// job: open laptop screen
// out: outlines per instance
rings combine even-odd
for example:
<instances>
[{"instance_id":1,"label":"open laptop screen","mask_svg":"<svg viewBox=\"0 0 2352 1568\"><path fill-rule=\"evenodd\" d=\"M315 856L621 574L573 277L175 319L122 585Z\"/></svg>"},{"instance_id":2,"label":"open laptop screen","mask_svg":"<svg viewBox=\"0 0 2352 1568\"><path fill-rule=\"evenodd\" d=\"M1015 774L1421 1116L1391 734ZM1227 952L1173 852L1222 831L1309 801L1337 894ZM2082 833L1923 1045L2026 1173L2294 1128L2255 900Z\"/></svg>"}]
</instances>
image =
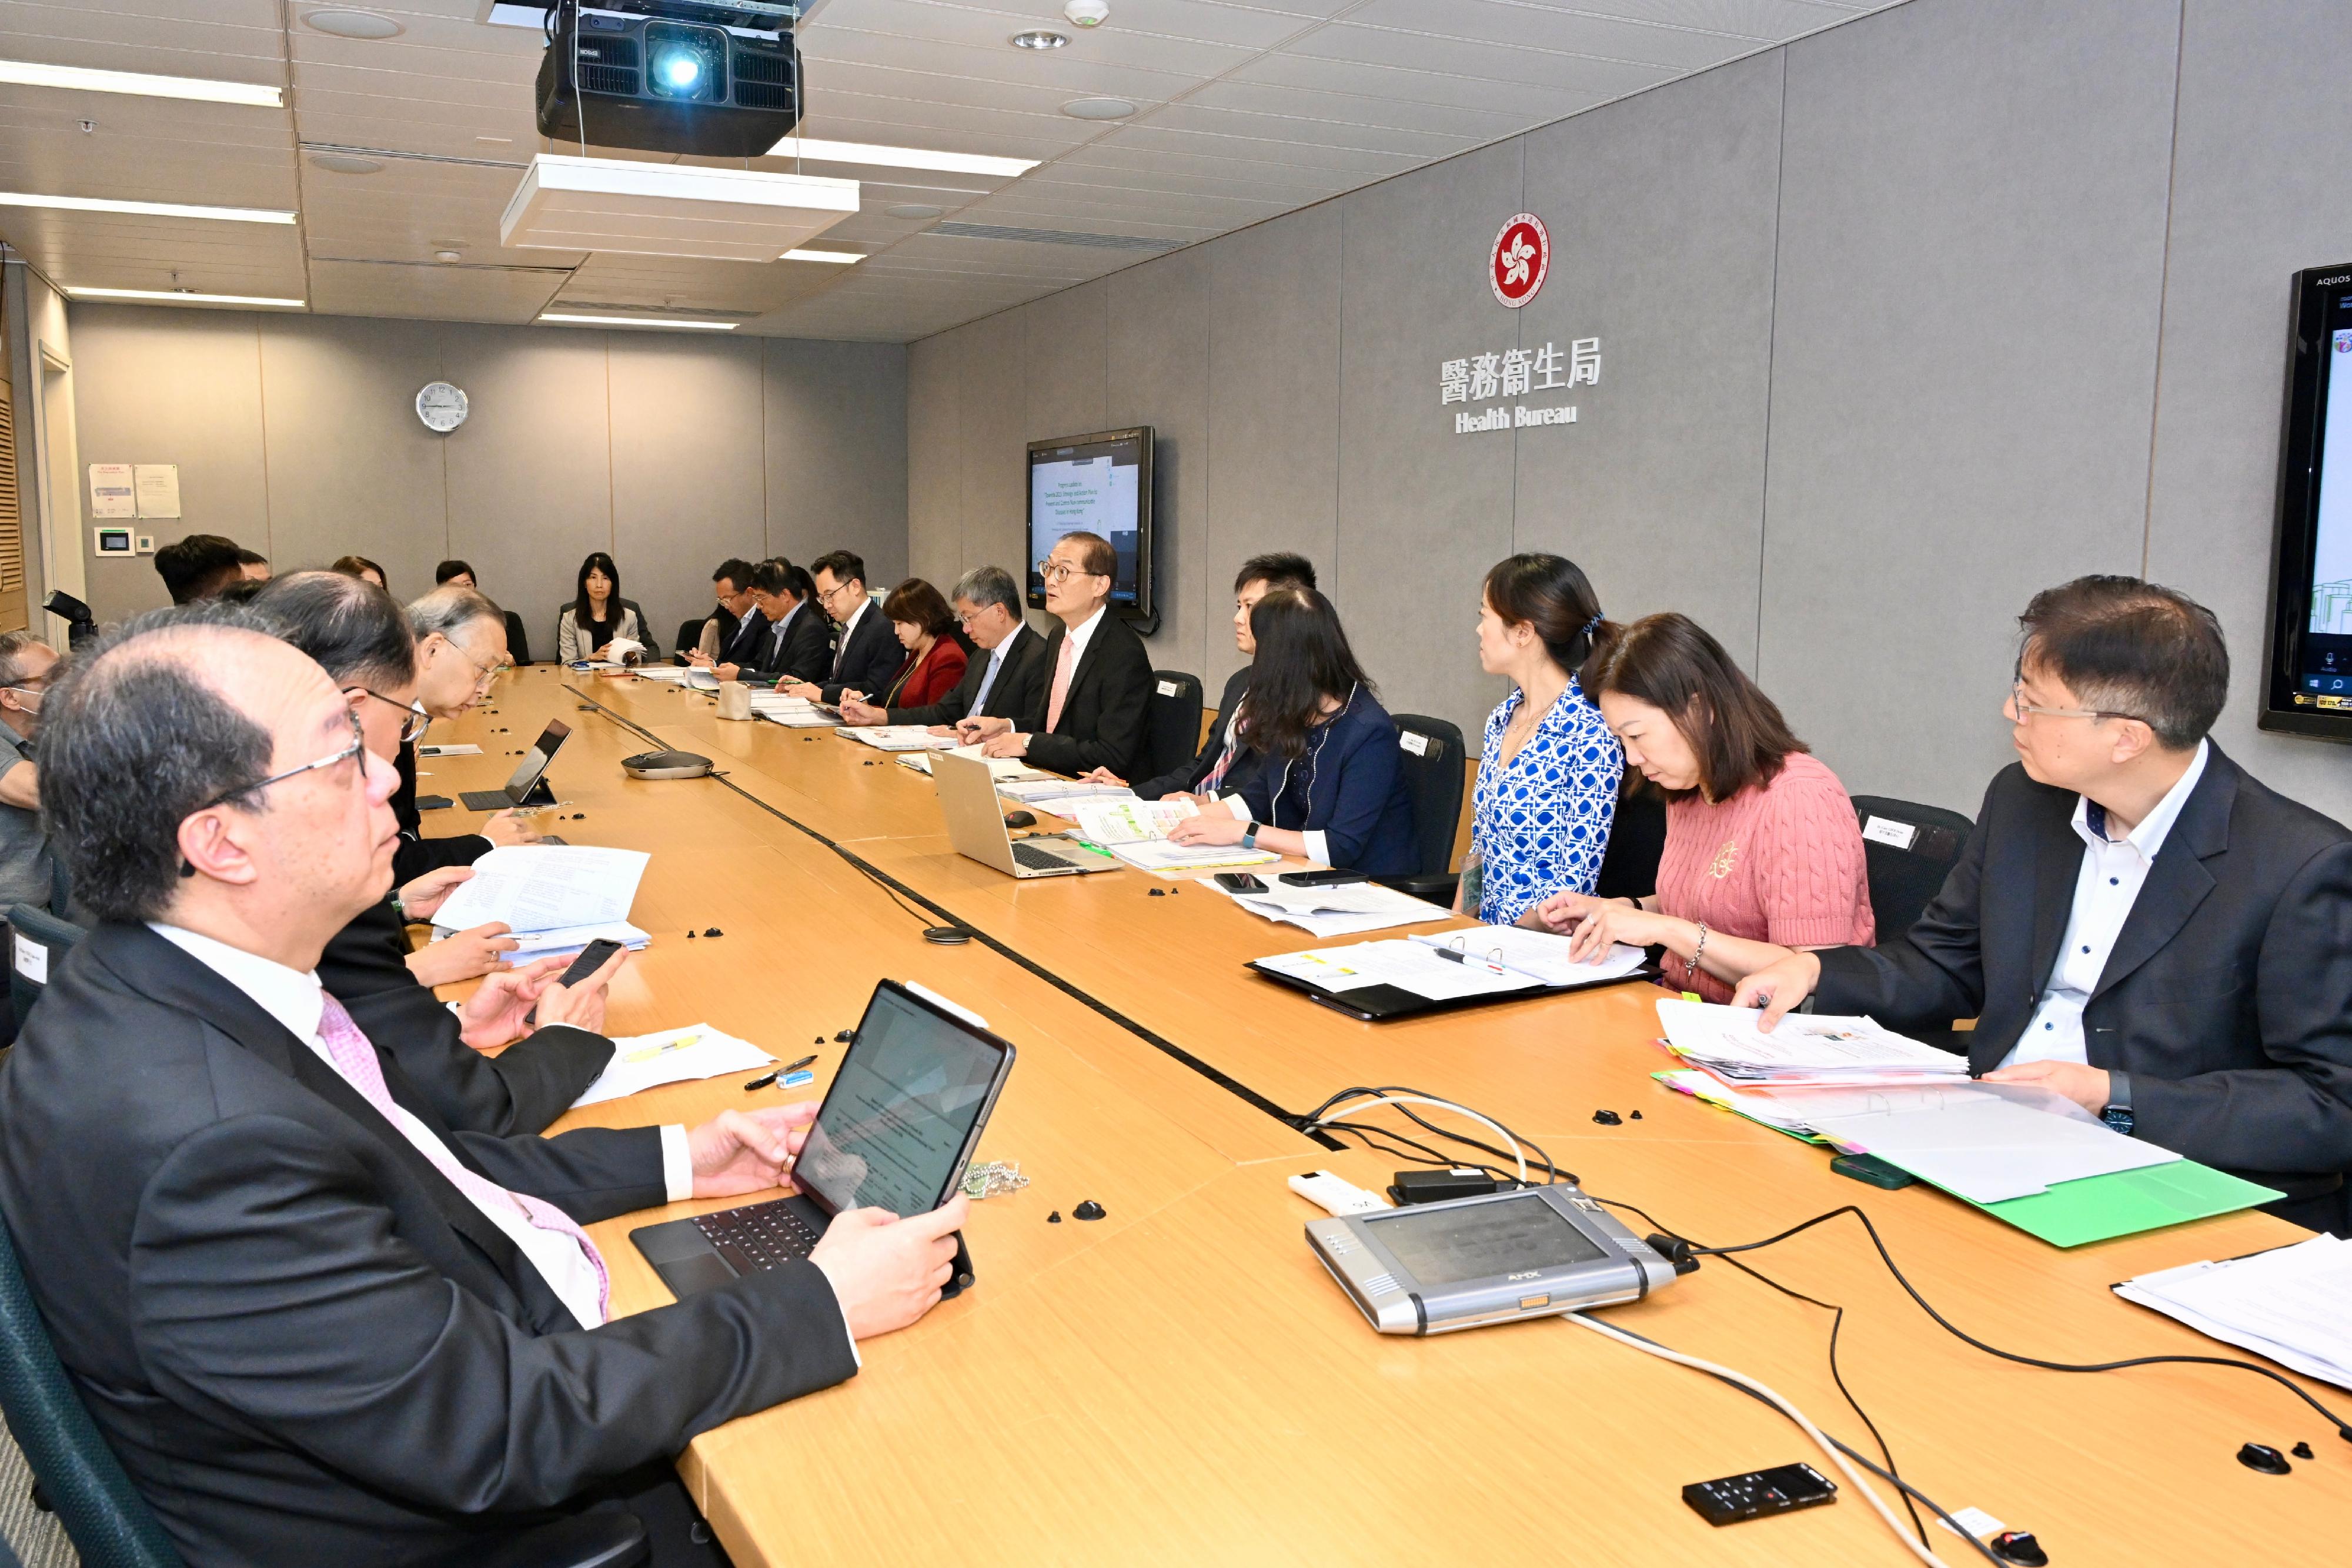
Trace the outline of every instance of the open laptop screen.
<instances>
[{"instance_id":1,"label":"open laptop screen","mask_svg":"<svg viewBox=\"0 0 2352 1568\"><path fill-rule=\"evenodd\" d=\"M902 1217L928 1212L943 1201L961 1174L1010 1048L985 1031L939 1011L887 980L877 989L853 1044L827 1093L795 1167L796 1181L832 1212L873 1206Z\"/></svg>"}]
</instances>

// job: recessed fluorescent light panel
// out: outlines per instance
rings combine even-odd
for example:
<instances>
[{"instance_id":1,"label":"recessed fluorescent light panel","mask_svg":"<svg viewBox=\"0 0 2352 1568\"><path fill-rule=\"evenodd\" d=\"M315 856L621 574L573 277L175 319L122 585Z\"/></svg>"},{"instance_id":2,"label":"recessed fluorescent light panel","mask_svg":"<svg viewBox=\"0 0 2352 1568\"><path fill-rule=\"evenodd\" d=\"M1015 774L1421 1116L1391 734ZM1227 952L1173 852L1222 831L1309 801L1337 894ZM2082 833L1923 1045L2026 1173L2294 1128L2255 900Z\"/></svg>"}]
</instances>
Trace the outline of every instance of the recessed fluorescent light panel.
<instances>
[{"instance_id":1,"label":"recessed fluorescent light panel","mask_svg":"<svg viewBox=\"0 0 2352 1568\"><path fill-rule=\"evenodd\" d=\"M278 87L0 59L0 83L275 108L283 108L282 92Z\"/></svg>"},{"instance_id":2,"label":"recessed fluorescent light panel","mask_svg":"<svg viewBox=\"0 0 2352 1568\"><path fill-rule=\"evenodd\" d=\"M546 312L537 319L540 322L549 323L689 329L733 330L739 323L652 318L642 318Z\"/></svg>"},{"instance_id":3,"label":"recessed fluorescent light panel","mask_svg":"<svg viewBox=\"0 0 2352 1568\"><path fill-rule=\"evenodd\" d=\"M117 299L183 304L197 304L302 308L306 302L300 298L186 292L181 291L96 287L67 286L63 291L76 299Z\"/></svg>"},{"instance_id":4,"label":"recessed fluorescent light panel","mask_svg":"<svg viewBox=\"0 0 2352 1568\"><path fill-rule=\"evenodd\" d=\"M0 192L0 206L14 206L254 223L294 224L297 214L289 211L89 198Z\"/></svg>"},{"instance_id":5,"label":"recessed fluorescent light panel","mask_svg":"<svg viewBox=\"0 0 2352 1568\"><path fill-rule=\"evenodd\" d=\"M782 259L839 264L853 264L865 259L865 254L797 248L783 252Z\"/></svg>"},{"instance_id":6,"label":"recessed fluorescent light panel","mask_svg":"<svg viewBox=\"0 0 2352 1568\"><path fill-rule=\"evenodd\" d=\"M1014 178L1037 166L1040 161L787 136L769 151L772 157L958 172Z\"/></svg>"},{"instance_id":7,"label":"recessed fluorescent light panel","mask_svg":"<svg viewBox=\"0 0 2352 1568\"><path fill-rule=\"evenodd\" d=\"M501 243L509 246L767 262L825 232L860 209L857 181L784 172L648 162L540 153L525 173L500 222Z\"/></svg>"}]
</instances>

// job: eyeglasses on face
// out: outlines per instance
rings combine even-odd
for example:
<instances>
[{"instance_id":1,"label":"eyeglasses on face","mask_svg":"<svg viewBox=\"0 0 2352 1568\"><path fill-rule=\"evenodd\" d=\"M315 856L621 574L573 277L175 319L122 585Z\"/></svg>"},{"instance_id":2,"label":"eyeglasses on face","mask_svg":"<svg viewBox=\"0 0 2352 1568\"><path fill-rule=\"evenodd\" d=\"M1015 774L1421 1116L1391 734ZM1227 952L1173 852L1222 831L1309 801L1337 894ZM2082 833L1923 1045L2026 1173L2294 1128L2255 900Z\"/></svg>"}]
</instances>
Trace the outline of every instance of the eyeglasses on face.
<instances>
[{"instance_id":1,"label":"eyeglasses on face","mask_svg":"<svg viewBox=\"0 0 2352 1568\"><path fill-rule=\"evenodd\" d=\"M431 716L419 698L404 704L362 685L346 688L345 694L347 697L355 693L402 710L404 716L399 739L404 745L417 739L430 724Z\"/></svg>"},{"instance_id":2,"label":"eyeglasses on face","mask_svg":"<svg viewBox=\"0 0 2352 1568\"><path fill-rule=\"evenodd\" d=\"M329 756L225 791L198 806L191 815L220 806L243 796L257 793L277 784L307 773L335 767L362 755L364 749L364 737L356 710L346 706L345 713L351 733L351 744Z\"/></svg>"},{"instance_id":3,"label":"eyeglasses on face","mask_svg":"<svg viewBox=\"0 0 2352 1568\"><path fill-rule=\"evenodd\" d=\"M1049 558L1034 563L1034 569L1045 581L1050 584L1057 584L1074 576L1087 577L1100 576L1104 574L1092 572L1067 561L1055 561Z\"/></svg>"},{"instance_id":4,"label":"eyeglasses on face","mask_svg":"<svg viewBox=\"0 0 2352 1568\"><path fill-rule=\"evenodd\" d=\"M2078 718L2093 720L2121 719L2147 723L2141 716L2113 710L2055 707L2033 704L2027 700L2022 681L2020 677L2012 682L2011 703L2021 722L2029 715L2057 718Z\"/></svg>"}]
</instances>

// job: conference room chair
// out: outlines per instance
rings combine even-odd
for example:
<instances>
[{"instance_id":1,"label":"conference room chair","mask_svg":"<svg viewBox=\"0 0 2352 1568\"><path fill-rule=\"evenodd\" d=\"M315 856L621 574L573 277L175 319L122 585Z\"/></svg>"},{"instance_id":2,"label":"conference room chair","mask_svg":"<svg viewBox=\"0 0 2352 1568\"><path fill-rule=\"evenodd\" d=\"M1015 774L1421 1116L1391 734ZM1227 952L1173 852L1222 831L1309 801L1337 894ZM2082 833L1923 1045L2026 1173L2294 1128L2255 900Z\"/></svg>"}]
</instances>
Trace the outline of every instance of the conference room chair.
<instances>
[{"instance_id":1,"label":"conference room chair","mask_svg":"<svg viewBox=\"0 0 2352 1568\"><path fill-rule=\"evenodd\" d=\"M36 905L20 904L10 907L6 917L10 930L9 964L9 994L15 1019L20 1026L44 988L44 984L26 976L16 950L19 944L40 948L47 963L37 965L44 974L53 973L69 950L86 933L84 928Z\"/></svg>"},{"instance_id":2,"label":"conference room chair","mask_svg":"<svg viewBox=\"0 0 2352 1568\"><path fill-rule=\"evenodd\" d=\"M1462 731L1451 722L1433 716L1402 713L1391 715L1400 733L1401 759L1414 817L1418 865L1413 874L1379 879L1382 883L1434 903L1452 905L1459 881L1451 863L1465 795L1465 753Z\"/></svg>"},{"instance_id":3,"label":"conference room chair","mask_svg":"<svg viewBox=\"0 0 2352 1568\"><path fill-rule=\"evenodd\" d=\"M702 631L709 617L705 616L689 619L681 622L674 646L677 656L682 661L685 654L696 649L698 644Z\"/></svg>"},{"instance_id":4,"label":"conference room chair","mask_svg":"<svg viewBox=\"0 0 2352 1568\"><path fill-rule=\"evenodd\" d=\"M1664 797L1634 770L1627 769L1628 786L1622 790L1613 814L1611 831L1594 891L1601 898L1641 898L1654 893L1666 834L1666 813Z\"/></svg>"},{"instance_id":5,"label":"conference room chair","mask_svg":"<svg viewBox=\"0 0 2352 1568\"><path fill-rule=\"evenodd\" d=\"M522 618L516 612L505 611L503 616L506 627L508 646L510 663L518 666L527 665L532 663L527 634Z\"/></svg>"},{"instance_id":6,"label":"conference room chair","mask_svg":"<svg viewBox=\"0 0 2352 1568\"><path fill-rule=\"evenodd\" d=\"M1203 687L1200 677L1180 671L1154 670L1154 691L1150 700L1146 737L1147 758L1144 778L1156 778L1180 768L1199 753L1202 718Z\"/></svg>"},{"instance_id":7,"label":"conference room chair","mask_svg":"<svg viewBox=\"0 0 2352 1568\"><path fill-rule=\"evenodd\" d=\"M1885 943L1906 933L1940 889L1973 827L1972 820L1961 813L1918 803L1873 796L1854 796L1852 801L1864 833L1867 886L1879 943Z\"/></svg>"}]
</instances>

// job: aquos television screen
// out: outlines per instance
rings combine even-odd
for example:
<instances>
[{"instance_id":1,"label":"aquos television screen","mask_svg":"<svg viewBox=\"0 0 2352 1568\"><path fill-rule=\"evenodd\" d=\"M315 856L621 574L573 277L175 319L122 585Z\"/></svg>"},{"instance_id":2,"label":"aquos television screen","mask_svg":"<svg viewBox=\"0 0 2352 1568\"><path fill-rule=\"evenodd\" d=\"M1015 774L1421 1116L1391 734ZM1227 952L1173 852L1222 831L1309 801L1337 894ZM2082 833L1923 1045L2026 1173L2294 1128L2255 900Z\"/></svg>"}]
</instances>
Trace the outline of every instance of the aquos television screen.
<instances>
[{"instance_id":1,"label":"aquos television screen","mask_svg":"<svg viewBox=\"0 0 2352 1568\"><path fill-rule=\"evenodd\" d=\"M2259 726L2263 728L2352 742L2352 263L2305 270L2295 276L2278 517L2274 541L2268 667Z\"/></svg>"}]
</instances>

